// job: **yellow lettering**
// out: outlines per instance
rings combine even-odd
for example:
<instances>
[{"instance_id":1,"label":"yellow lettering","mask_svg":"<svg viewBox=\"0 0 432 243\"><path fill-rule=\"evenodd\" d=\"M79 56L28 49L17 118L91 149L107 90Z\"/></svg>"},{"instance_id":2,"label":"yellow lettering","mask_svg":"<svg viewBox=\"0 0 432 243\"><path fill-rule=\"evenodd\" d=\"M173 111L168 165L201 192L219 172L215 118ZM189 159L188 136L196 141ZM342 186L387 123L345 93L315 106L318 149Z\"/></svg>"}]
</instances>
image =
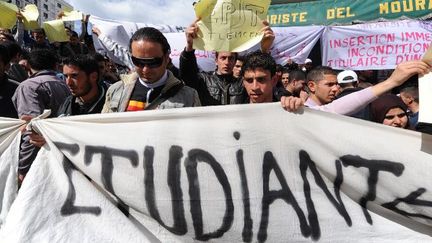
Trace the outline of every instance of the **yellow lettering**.
<instances>
[{"instance_id":1,"label":"yellow lettering","mask_svg":"<svg viewBox=\"0 0 432 243\"><path fill-rule=\"evenodd\" d=\"M341 18L345 18L344 13L344 8L337 8L336 11L336 18L340 19Z\"/></svg>"},{"instance_id":2,"label":"yellow lettering","mask_svg":"<svg viewBox=\"0 0 432 243\"><path fill-rule=\"evenodd\" d=\"M281 21L281 17L282 17L279 13L277 23L280 23Z\"/></svg>"},{"instance_id":3,"label":"yellow lettering","mask_svg":"<svg viewBox=\"0 0 432 243\"><path fill-rule=\"evenodd\" d=\"M308 20L305 19L307 14L307 12L304 12L300 13L300 22L305 22Z\"/></svg>"},{"instance_id":4,"label":"yellow lettering","mask_svg":"<svg viewBox=\"0 0 432 243\"><path fill-rule=\"evenodd\" d=\"M282 23L289 23L290 21L289 22L290 18L289 14L283 14L282 17Z\"/></svg>"},{"instance_id":5,"label":"yellow lettering","mask_svg":"<svg viewBox=\"0 0 432 243\"><path fill-rule=\"evenodd\" d=\"M399 13L401 11L401 7L400 2L396 1L397 2L391 2L391 12L394 13Z\"/></svg>"},{"instance_id":6,"label":"yellow lettering","mask_svg":"<svg viewBox=\"0 0 432 243\"><path fill-rule=\"evenodd\" d=\"M271 17L270 15L271 19L270 23L273 24L277 24L277 15L271 15Z\"/></svg>"},{"instance_id":7,"label":"yellow lettering","mask_svg":"<svg viewBox=\"0 0 432 243\"><path fill-rule=\"evenodd\" d=\"M413 5L412 0L408 0L410 1L403 1L403 11L406 12L412 12L413 10Z\"/></svg>"},{"instance_id":8,"label":"yellow lettering","mask_svg":"<svg viewBox=\"0 0 432 243\"><path fill-rule=\"evenodd\" d=\"M432 1L430 0L429 3L429 10L432 9Z\"/></svg>"},{"instance_id":9,"label":"yellow lettering","mask_svg":"<svg viewBox=\"0 0 432 243\"><path fill-rule=\"evenodd\" d=\"M355 15L356 14L351 14L351 10L350 7L347 7L346 9L347 11L346 16L349 17L354 17Z\"/></svg>"},{"instance_id":10,"label":"yellow lettering","mask_svg":"<svg viewBox=\"0 0 432 243\"><path fill-rule=\"evenodd\" d=\"M292 21L292 22L296 22L296 19L298 15L298 13L291 13Z\"/></svg>"},{"instance_id":11,"label":"yellow lettering","mask_svg":"<svg viewBox=\"0 0 432 243\"><path fill-rule=\"evenodd\" d=\"M333 9L328 9L327 12L327 19L334 19L335 17L335 10Z\"/></svg>"},{"instance_id":12,"label":"yellow lettering","mask_svg":"<svg viewBox=\"0 0 432 243\"><path fill-rule=\"evenodd\" d=\"M388 3L380 3L380 14L388 14L389 9L388 8Z\"/></svg>"},{"instance_id":13,"label":"yellow lettering","mask_svg":"<svg viewBox=\"0 0 432 243\"><path fill-rule=\"evenodd\" d=\"M425 4L426 6L425 0L416 0L416 10L425 10Z\"/></svg>"}]
</instances>

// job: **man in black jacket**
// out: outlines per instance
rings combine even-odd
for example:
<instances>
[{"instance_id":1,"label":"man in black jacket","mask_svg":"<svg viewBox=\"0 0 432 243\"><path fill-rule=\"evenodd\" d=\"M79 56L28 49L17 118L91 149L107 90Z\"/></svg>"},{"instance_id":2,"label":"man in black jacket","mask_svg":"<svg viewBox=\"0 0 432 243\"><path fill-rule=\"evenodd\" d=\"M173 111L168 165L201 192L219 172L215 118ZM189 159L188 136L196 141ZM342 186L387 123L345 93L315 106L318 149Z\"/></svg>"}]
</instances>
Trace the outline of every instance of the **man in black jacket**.
<instances>
[{"instance_id":1,"label":"man in black jacket","mask_svg":"<svg viewBox=\"0 0 432 243\"><path fill-rule=\"evenodd\" d=\"M68 96L57 112L58 117L68 116L100 113L104 104L106 91L99 82L99 71L98 63L94 57L89 55L79 55L74 57L69 58L64 61L63 71L66 81L66 83L72 95ZM30 143L38 147L42 147L46 142L43 136L33 131L30 135Z\"/></svg>"},{"instance_id":2,"label":"man in black jacket","mask_svg":"<svg viewBox=\"0 0 432 243\"><path fill-rule=\"evenodd\" d=\"M19 83L9 78L6 72L7 68L9 65L10 58L8 50L6 46L0 44L0 117L19 118L16 110L11 99L13 95L19 84Z\"/></svg>"},{"instance_id":3,"label":"man in black jacket","mask_svg":"<svg viewBox=\"0 0 432 243\"><path fill-rule=\"evenodd\" d=\"M72 95L67 98L60 108L57 115L60 116L65 116L100 113L103 107L105 100L105 96L106 90L99 83L99 68L96 59L88 55L77 55L77 56L69 58L64 61L63 71L66 81L66 83L70 90Z\"/></svg>"},{"instance_id":4,"label":"man in black jacket","mask_svg":"<svg viewBox=\"0 0 432 243\"><path fill-rule=\"evenodd\" d=\"M242 104L247 100L247 95L242 84L242 79L233 77L233 69L236 62L237 53L229 52L216 52L216 59L217 71L208 73L199 71L193 47L193 41L197 36L198 28L197 19L192 25L187 28L186 33L187 44L185 50L181 53L180 60L180 75L182 80L189 86L197 90L202 106L215 105ZM273 32L266 21L264 21L262 31L264 35L261 41L261 51L268 53L275 37Z\"/></svg>"}]
</instances>

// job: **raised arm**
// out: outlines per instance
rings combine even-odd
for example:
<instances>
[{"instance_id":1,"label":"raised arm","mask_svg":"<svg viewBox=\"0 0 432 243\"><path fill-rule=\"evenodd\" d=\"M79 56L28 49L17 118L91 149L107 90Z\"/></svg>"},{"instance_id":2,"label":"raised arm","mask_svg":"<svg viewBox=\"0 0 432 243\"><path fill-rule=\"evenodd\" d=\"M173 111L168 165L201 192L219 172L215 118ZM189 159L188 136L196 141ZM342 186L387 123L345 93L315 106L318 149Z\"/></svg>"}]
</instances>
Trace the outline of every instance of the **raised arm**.
<instances>
[{"instance_id":1,"label":"raised arm","mask_svg":"<svg viewBox=\"0 0 432 243\"><path fill-rule=\"evenodd\" d=\"M363 108L379 96L401 85L411 77L416 74L424 75L430 71L431 67L426 63L422 61L408 61L398 65L390 77L384 81L371 87L342 97L328 104L320 106L310 107L313 109L345 115L349 115L354 113ZM293 97L282 97L281 104L283 108L289 111L294 111L305 105L304 104L303 100Z\"/></svg>"},{"instance_id":2,"label":"raised arm","mask_svg":"<svg viewBox=\"0 0 432 243\"><path fill-rule=\"evenodd\" d=\"M199 90L198 86L201 85L198 75L199 71L197 60L195 55L195 51L193 48L193 39L197 38L197 34L199 29L197 22L201 19L197 18L186 30L186 39L187 43L185 48L182 52L180 56L179 73L181 78L185 83L186 85Z\"/></svg>"}]
</instances>

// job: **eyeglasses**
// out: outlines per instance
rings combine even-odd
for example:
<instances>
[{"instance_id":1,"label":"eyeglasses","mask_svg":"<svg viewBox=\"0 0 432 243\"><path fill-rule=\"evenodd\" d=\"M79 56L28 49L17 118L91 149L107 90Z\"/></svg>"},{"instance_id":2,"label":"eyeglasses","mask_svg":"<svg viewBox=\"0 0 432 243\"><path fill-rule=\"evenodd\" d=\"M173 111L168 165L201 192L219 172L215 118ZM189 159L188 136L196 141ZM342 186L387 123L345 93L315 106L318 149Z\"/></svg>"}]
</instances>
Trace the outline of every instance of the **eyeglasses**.
<instances>
[{"instance_id":1,"label":"eyeglasses","mask_svg":"<svg viewBox=\"0 0 432 243\"><path fill-rule=\"evenodd\" d=\"M157 68L161 66L163 62L163 57L145 58L139 58L132 56L131 55L131 59L134 65L140 68L144 68L146 66L150 68Z\"/></svg>"},{"instance_id":2,"label":"eyeglasses","mask_svg":"<svg viewBox=\"0 0 432 243\"><path fill-rule=\"evenodd\" d=\"M406 116L406 113L404 112L399 114L393 115L387 115L383 118L388 120L392 120L397 116L398 118L402 118Z\"/></svg>"}]
</instances>

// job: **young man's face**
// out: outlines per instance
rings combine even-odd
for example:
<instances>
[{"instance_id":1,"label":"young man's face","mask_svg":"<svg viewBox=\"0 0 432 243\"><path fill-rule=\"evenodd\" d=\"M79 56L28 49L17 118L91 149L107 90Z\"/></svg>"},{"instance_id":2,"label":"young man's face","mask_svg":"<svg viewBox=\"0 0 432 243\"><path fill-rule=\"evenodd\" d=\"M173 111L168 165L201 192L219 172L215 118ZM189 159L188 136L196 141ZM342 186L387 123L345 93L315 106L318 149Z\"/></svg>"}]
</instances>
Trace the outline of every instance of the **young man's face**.
<instances>
[{"instance_id":1,"label":"young man's face","mask_svg":"<svg viewBox=\"0 0 432 243\"><path fill-rule=\"evenodd\" d=\"M234 66L233 71L233 75L235 78L239 78L240 76L242 65L243 67L243 62L239 60L237 60Z\"/></svg>"},{"instance_id":2,"label":"young man's face","mask_svg":"<svg viewBox=\"0 0 432 243\"><path fill-rule=\"evenodd\" d=\"M337 80L337 76L332 74L324 74L324 79L317 82L311 81L308 82L308 86L311 92L316 99L320 104L318 105L322 105L327 104L331 102L335 99L338 92L339 88Z\"/></svg>"},{"instance_id":3,"label":"young man's face","mask_svg":"<svg viewBox=\"0 0 432 243\"><path fill-rule=\"evenodd\" d=\"M65 76L67 86L68 86L71 93L74 97L83 97L89 94L93 87L97 85L97 73L94 73L90 75L88 75L78 67L73 65L64 65L63 68L63 73Z\"/></svg>"},{"instance_id":4,"label":"young man's face","mask_svg":"<svg viewBox=\"0 0 432 243\"><path fill-rule=\"evenodd\" d=\"M306 83L305 80L294 80L294 88L295 92L299 93L300 91L304 89L305 83Z\"/></svg>"},{"instance_id":5,"label":"young man's face","mask_svg":"<svg viewBox=\"0 0 432 243\"><path fill-rule=\"evenodd\" d=\"M45 42L45 35L41 32L33 32L33 37L37 43L41 44Z\"/></svg>"},{"instance_id":6,"label":"young man's face","mask_svg":"<svg viewBox=\"0 0 432 243\"><path fill-rule=\"evenodd\" d=\"M281 78L281 82L282 82L284 88L288 88L287 87L289 83L289 73L283 73Z\"/></svg>"},{"instance_id":7,"label":"young man's face","mask_svg":"<svg viewBox=\"0 0 432 243\"><path fill-rule=\"evenodd\" d=\"M258 103L273 102L273 88L276 82L276 79L272 78L270 71L258 68L254 70L245 70L243 77L243 84L245 88L250 99L250 103Z\"/></svg>"},{"instance_id":8,"label":"young man's face","mask_svg":"<svg viewBox=\"0 0 432 243\"><path fill-rule=\"evenodd\" d=\"M218 52L218 55L216 59L217 71L218 74L224 75L228 74L232 74L236 59L236 54L232 52Z\"/></svg>"},{"instance_id":9,"label":"young man's face","mask_svg":"<svg viewBox=\"0 0 432 243\"><path fill-rule=\"evenodd\" d=\"M141 79L146 82L151 83L157 82L160 78L161 79L165 72L168 64L168 54L163 54L162 44L154 42L145 40L132 41L131 48L132 60L135 66L135 69Z\"/></svg>"}]
</instances>

